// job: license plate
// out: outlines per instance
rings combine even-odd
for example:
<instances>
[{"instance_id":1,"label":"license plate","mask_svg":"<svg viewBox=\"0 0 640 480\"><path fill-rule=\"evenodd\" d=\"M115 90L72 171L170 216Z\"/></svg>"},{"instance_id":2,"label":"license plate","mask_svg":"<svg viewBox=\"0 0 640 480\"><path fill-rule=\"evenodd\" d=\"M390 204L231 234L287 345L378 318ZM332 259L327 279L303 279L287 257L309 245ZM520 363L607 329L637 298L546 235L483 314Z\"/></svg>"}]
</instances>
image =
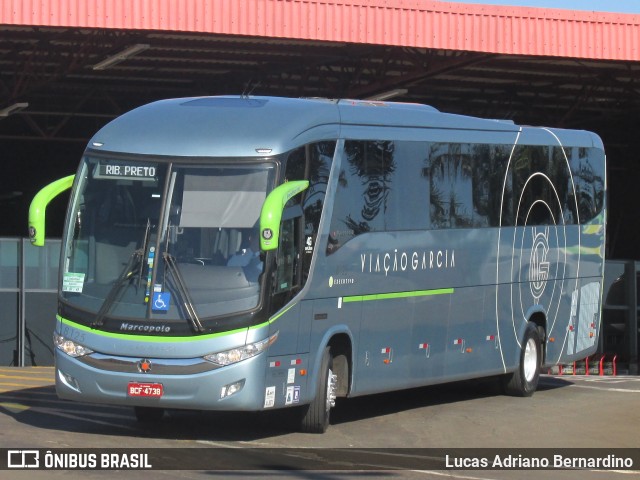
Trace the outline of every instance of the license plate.
<instances>
[{"instance_id":1,"label":"license plate","mask_svg":"<svg viewBox=\"0 0 640 480\"><path fill-rule=\"evenodd\" d=\"M163 385L155 383L132 383L134 382L128 384L128 396L135 397L153 397L158 398L162 397L163 393Z\"/></svg>"}]
</instances>

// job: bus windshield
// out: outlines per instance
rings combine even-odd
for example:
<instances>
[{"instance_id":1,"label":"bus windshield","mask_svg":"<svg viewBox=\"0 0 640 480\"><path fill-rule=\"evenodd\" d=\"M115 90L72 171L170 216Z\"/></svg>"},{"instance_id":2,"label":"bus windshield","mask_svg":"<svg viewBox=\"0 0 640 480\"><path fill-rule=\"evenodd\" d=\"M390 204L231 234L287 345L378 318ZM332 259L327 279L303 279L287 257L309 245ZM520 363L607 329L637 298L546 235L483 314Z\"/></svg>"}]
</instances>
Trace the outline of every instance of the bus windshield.
<instances>
[{"instance_id":1,"label":"bus windshield","mask_svg":"<svg viewBox=\"0 0 640 480\"><path fill-rule=\"evenodd\" d=\"M64 262L62 270L62 298L72 306L93 314L93 326L100 326L104 318L178 320L191 322L197 332L200 320L249 311L257 307L260 301L260 284L263 265L258 246L258 221L261 207L275 179L275 163L208 160L206 164L189 164L160 161L151 162L87 156L83 161L76 190L72 199L68 226L64 241Z\"/></svg>"}]
</instances>

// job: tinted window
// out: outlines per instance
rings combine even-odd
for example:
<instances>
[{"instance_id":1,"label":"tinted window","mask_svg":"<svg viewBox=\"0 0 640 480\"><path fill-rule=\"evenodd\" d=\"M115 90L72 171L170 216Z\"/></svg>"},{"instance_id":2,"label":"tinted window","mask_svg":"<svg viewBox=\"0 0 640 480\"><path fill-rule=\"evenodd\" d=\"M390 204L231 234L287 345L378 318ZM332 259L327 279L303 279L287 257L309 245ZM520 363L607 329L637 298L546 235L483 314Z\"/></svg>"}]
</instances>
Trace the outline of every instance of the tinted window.
<instances>
[{"instance_id":1,"label":"tinted window","mask_svg":"<svg viewBox=\"0 0 640 480\"><path fill-rule=\"evenodd\" d=\"M331 231L327 250L330 254L353 237L366 232L412 230L423 229L485 227L498 225L504 181L504 172L511 146L498 145L438 143L402 141L347 141L340 173L331 224ZM506 185L505 224L512 224L511 211L512 188L510 177Z\"/></svg>"},{"instance_id":2,"label":"tinted window","mask_svg":"<svg viewBox=\"0 0 640 480\"><path fill-rule=\"evenodd\" d=\"M473 201L472 190L472 167L471 144L452 144L436 143L431 145L430 150L428 171L430 180L430 204L431 224L432 228L463 228L472 226Z\"/></svg>"},{"instance_id":3,"label":"tinted window","mask_svg":"<svg viewBox=\"0 0 640 480\"><path fill-rule=\"evenodd\" d=\"M604 203L604 160L601 150L576 148L563 150L558 147L522 145L517 146L484 144L371 141L346 141L332 218L328 252L334 251L351 238L364 232L508 226L516 224L538 225L560 223L574 223L577 217L576 206L567 159L571 167L582 222L598 214Z\"/></svg>"},{"instance_id":4,"label":"tinted window","mask_svg":"<svg viewBox=\"0 0 640 480\"><path fill-rule=\"evenodd\" d=\"M288 153L286 158L285 175L284 181L302 180L305 179L306 162L305 153L305 147L300 147ZM300 195L295 195L288 201L287 205L292 205L300 203L302 196Z\"/></svg>"},{"instance_id":5,"label":"tinted window","mask_svg":"<svg viewBox=\"0 0 640 480\"><path fill-rule=\"evenodd\" d=\"M577 198L580 224L591 220L601 212L604 202L604 153L600 150L574 147L570 151L570 162Z\"/></svg>"},{"instance_id":6,"label":"tinted window","mask_svg":"<svg viewBox=\"0 0 640 480\"><path fill-rule=\"evenodd\" d=\"M301 283L305 282L310 266L312 255L315 249L317 236L329 178L336 142L332 140L305 145L291 152L287 156L285 168L285 181L300 180L309 180L309 188L301 195L296 195L290 200L290 204L302 202L302 207L304 214L303 236L302 276Z\"/></svg>"},{"instance_id":7,"label":"tinted window","mask_svg":"<svg viewBox=\"0 0 640 480\"><path fill-rule=\"evenodd\" d=\"M426 229L430 227L429 214L429 201L430 183L424 167L428 164L429 144L425 142L395 142L394 156L395 160L395 170L390 174L393 178L390 184L392 188L387 189L385 217L385 230L405 230Z\"/></svg>"},{"instance_id":8,"label":"tinted window","mask_svg":"<svg viewBox=\"0 0 640 480\"><path fill-rule=\"evenodd\" d=\"M393 182L393 173L396 167L394 156L394 143L387 141L346 141L345 145L344 156L339 176L337 189L332 218L328 252L334 251L347 241L357 235L364 233L376 231L385 231L384 214L388 194L395 186Z\"/></svg>"},{"instance_id":9,"label":"tinted window","mask_svg":"<svg viewBox=\"0 0 640 480\"><path fill-rule=\"evenodd\" d=\"M577 222L577 213L576 204L570 171L567 167L567 159L571 159L571 148L563 149L556 146L553 150L553 158L549 169L551 178L557 191L558 196L562 207L562 220L566 224L573 224Z\"/></svg>"},{"instance_id":10,"label":"tinted window","mask_svg":"<svg viewBox=\"0 0 640 480\"><path fill-rule=\"evenodd\" d=\"M505 224L504 220L502 225L511 225L512 211L511 207L512 197L512 186L510 175L506 186L504 180L504 173L510 152L510 146L504 145L495 145L477 144L472 146L473 150L472 173L473 201L473 212L472 221L474 227L500 226L500 208L505 209L505 219L509 219ZM505 191L505 203L501 204L503 187Z\"/></svg>"},{"instance_id":11,"label":"tinted window","mask_svg":"<svg viewBox=\"0 0 640 480\"><path fill-rule=\"evenodd\" d=\"M425 142L397 141L346 141L345 146L345 155L339 177L328 248L329 254L354 236L367 232L424 229L429 228L429 201L430 183L428 170L429 158L429 144Z\"/></svg>"},{"instance_id":12,"label":"tinted window","mask_svg":"<svg viewBox=\"0 0 640 480\"><path fill-rule=\"evenodd\" d=\"M318 229L331 167L336 142L332 141L320 142L309 146L308 167L308 172L307 176L310 182L310 186L305 193L303 206L306 224L305 229L306 234L317 233Z\"/></svg>"},{"instance_id":13,"label":"tinted window","mask_svg":"<svg viewBox=\"0 0 640 480\"><path fill-rule=\"evenodd\" d=\"M513 188L516 193L513 197L513 206L517 225L541 225L558 223L560 212L556 194L549 175L549 168L553 148L545 146L531 146L525 145L516 147L512 158L513 174Z\"/></svg>"},{"instance_id":14,"label":"tinted window","mask_svg":"<svg viewBox=\"0 0 640 480\"><path fill-rule=\"evenodd\" d=\"M316 247L317 236L329 178L336 142L332 141L320 142L309 147L308 166L308 177L310 185L304 196L303 208L305 224L304 227L304 251L302 263L303 282L305 281L309 271L312 255Z\"/></svg>"}]
</instances>

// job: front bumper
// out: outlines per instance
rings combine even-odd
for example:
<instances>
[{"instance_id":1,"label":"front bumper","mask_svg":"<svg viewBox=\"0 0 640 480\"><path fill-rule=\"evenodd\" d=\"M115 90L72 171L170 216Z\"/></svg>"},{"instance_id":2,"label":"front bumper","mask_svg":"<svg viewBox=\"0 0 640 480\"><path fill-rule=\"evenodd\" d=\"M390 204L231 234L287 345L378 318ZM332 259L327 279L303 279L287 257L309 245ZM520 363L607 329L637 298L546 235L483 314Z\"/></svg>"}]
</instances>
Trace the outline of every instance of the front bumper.
<instances>
[{"instance_id":1,"label":"front bumper","mask_svg":"<svg viewBox=\"0 0 640 480\"><path fill-rule=\"evenodd\" d=\"M56 391L60 398L85 402L119 405L185 409L233 411L256 411L264 408L266 357L264 353L243 361L223 367L218 367L199 359L161 359L147 358L152 367L149 374L133 370L132 365L136 365L140 358L112 357L96 355L89 359L79 360L56 350L55 356L56 366ZM163 395L159 397L132 397L128 395L128 386L130 382L141 383L158 383L163 385ZM221 399L224 386L244 381L242 390ZM110 368L96 368L107 364Z\"/></svg>"}]
</instances>

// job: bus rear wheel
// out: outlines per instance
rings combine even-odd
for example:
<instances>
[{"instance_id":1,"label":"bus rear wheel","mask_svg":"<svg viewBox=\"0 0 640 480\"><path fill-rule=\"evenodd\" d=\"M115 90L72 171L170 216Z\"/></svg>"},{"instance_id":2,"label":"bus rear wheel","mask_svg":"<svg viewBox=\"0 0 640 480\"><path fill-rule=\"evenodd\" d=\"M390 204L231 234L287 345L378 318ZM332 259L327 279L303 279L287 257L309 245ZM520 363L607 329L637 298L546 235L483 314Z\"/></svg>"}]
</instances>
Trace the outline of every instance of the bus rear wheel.
<instances>
[{"instance_id":1,"label":"bus rear wheel","mask_svg":"<svg viewBox=\"0 0 640 480\"><path fill-rule=\"evenodd\" d=\"M337 382L337 376L333 371L333 357L331 353L330 347L326 347L323 354L320 373L318 376L318 384L315 398L305 409L301 423L301 431L308 433L324 433L327 429L329 425L330 415L330 411L335 405Z\"/></svg>"},{"instance_id":2,"label":"bus rear wheel","mask_svg":"<svg viewBox=\"0 0 640 480\"><path fill-rule=\"evenodd\" d=\"M523 339L520 355L520 361L518 367L514 372L503 377L503 389L505 394L514 396L527 397L532 396L538 385L541 365L542 353L541 341L537 326L532 322L528 322Z\"/></svg>"}]
</instances>

